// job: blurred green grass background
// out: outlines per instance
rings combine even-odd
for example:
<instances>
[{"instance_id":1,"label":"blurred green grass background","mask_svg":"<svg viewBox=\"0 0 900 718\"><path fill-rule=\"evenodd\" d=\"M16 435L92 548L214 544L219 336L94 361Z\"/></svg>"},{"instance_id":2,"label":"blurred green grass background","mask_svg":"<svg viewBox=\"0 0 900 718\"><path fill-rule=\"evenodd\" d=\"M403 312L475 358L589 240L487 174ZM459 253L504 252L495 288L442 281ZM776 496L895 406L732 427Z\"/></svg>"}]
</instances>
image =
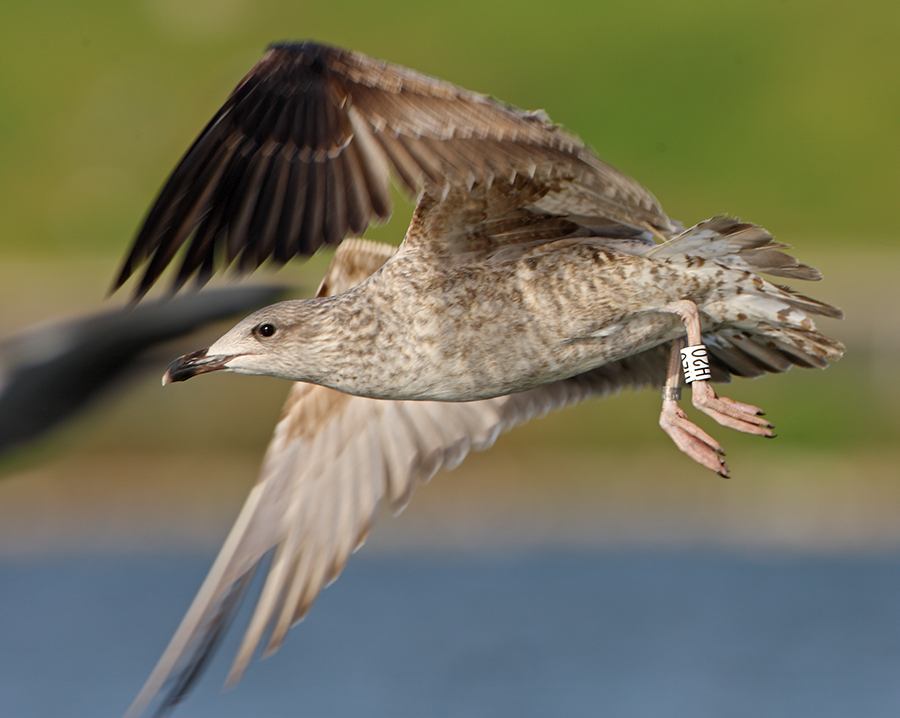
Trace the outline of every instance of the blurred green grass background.
<instances>
[{"instance_id":1,"label":"blurred green grass background","mask_svg":"<svg viewBox=\"0 0 900 718\"><path fill-rule=\"evenodd\" d=\"M724 483L680 457L656 425L659 402L655 392L592 403L521 428L417 496L410 511L382 533L384 543L479 541L507 528L514 540L681 540L844 549L900 545L900 493L897 488L900 331L895 213L900 119L900 4L872 1L854 4L775 0L748 2L518 2L394 3L177 0L6 3L0 12L0 333L99 307L122 255L162 181L205 122L272 40L311 38L352 48L418 69L526 108L541 108L654 192L670 215L688 224L725 212L762 224L826 274L826 281L800 290L845 308L845 323L823 322L824 331L848 343L848 356L825 373L800 371L730 386L726 394L764 406L780 431L776 442L763 442L699 422L725 445L736 479ZM287 387L283 382L234 376L210 377L162 392L154 375L128 396L113 397L39 447L0 463L0 552L215 544L253 477ZM278 278L314 288L326 258L284 270ZM370 235L397 240L410 210L400 204L391 223Z\"/></svg>"}]
</instances>

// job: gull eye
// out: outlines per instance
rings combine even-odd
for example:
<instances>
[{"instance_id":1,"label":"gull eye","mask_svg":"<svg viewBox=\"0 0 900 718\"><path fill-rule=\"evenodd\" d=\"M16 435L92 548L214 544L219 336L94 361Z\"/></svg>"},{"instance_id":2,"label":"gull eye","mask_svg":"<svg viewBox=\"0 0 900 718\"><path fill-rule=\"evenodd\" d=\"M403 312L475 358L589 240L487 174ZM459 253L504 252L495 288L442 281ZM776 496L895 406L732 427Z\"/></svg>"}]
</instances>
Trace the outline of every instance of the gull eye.
<instances>
[{"instance_id":1,"label":"gull eye","mask_svg":"<svg viewBox=\"0 0 900 718\"><path fill-rule=\"evenodd\" d=\"M264 338L268 338L273 336L277 332L275 325L271 323L264 323L257 326L254 331L259 336Z\"/></svg>"}]
</instances>

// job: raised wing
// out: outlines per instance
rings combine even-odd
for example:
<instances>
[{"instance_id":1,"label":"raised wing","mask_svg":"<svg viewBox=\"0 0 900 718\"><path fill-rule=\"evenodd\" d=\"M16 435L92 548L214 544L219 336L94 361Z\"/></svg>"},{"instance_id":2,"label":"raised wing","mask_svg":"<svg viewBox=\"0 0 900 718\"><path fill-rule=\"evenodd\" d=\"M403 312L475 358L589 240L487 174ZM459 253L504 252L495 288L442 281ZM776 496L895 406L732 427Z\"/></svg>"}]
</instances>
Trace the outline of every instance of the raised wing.
<instances>
[{"instance_id":1,"label":"raised wing","mask_svg":"<svg viewBox=\"0 0 900 718\"><path fill-rule=\"evenodd\" d=\"M388 218L391 210L389 178L392 171L402 187L413 193L424 185L438 191L524 175L542 182L566 182L569 190L547 200L546 212L604 218L666 236L676 229L650 193L635 181L602 162L576 138L538 112L527 112L414 71L349 51L309 42L275 45L245 77L195 141L167 181L150 210L115 284L120 287L141 264L148 263L136 293L140 297L150 288L187 240L191 239L176 279L176 288L195 275L204 283L222 262L250 272L268 259L280 264L365 231L370 222Z\"/></svg>"}]
</instances>

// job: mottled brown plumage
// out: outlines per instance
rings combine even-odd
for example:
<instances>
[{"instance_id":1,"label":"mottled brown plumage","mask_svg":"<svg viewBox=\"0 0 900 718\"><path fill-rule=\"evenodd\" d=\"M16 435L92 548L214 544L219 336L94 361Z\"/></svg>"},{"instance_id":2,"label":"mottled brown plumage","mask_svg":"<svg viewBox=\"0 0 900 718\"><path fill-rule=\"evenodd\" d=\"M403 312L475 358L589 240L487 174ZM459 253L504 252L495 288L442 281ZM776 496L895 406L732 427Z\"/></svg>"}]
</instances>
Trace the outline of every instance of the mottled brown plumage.
<instances>
[{"instance_id":1,"label":"mottled brown plumage","mask_svg":"<svg viewBox=\"0 0 900 718\"><path fill-rule=\"evenodd\" d=\"M267 653L278 648L290 626L304 616L323 586L338 575L352 552L363 543L383 501L396 513L405 507L416 487L429 479L439 468L454 469L469 452L489 449L499 434L531 419L590 398L600 398L628 388L663 385L670 347L662 345L564 380L519 393L473 402L384 401L355 396L301 381L293 385L264 461L260 476L203 586L128 715L138 715L160 689L167 690L160 711L179 701L189 689L216 643L209 639L229 623L248 578L270 548L279 547L264 588L229 675L229 684L239 679L268 630ZM341 244L316 296L338 295L367 277L395 253L393 246L353 238ZM727 382L728 370L718 361L714 364L714 378Z\"/></svg>"},{"instance_id":2,"label":"mottled brown plumage","mask_svg":"<svg viewBox=\"0 0 900 718\"><path fill-rule=\"evenodd\" d=\"M273 651L366 535L380 499L402 508L414 488L442 465L452 469L470 449L488 448L499 432L556 407L630 386L667 387L659 423L683 452L713 471L727 475L720 444L689 421L672 396L680 381L677 352L685 340L706 345L712 358L712 381L784 371L791 366L822 367L842 354L843 346L818 332L809 315L840 317L839 310L762 279L758 272L794 279L819 279L817 271L792 259L761 227L719 216L682 232L641 185L600 161L589 149L540 113L528 113L429 77L348 51L307 43L275 46L241 83L179 164L154 204L123 268L119 284L146 262L136 294L144 294L189 239L176 285L196 274L203 282L223 261L250 270L269 258L277 263L340 241L389 214L388 177L419 196L412 222L398 251L363 240L342 243L316 297L272 305L246 318L209 348L174 361L163 381L178 381L213 369L278 376L296 381L266 457L262 474L196 600L134 705L134 716L171 680L166 707L183 697L228 621L250 574L268 549L278 548L230 678L236 681L265 634ZM706 381L693 383L692 403L724 426L768 437L772 429L757 407L717 396Z\"/></svg>"}]
</instances>

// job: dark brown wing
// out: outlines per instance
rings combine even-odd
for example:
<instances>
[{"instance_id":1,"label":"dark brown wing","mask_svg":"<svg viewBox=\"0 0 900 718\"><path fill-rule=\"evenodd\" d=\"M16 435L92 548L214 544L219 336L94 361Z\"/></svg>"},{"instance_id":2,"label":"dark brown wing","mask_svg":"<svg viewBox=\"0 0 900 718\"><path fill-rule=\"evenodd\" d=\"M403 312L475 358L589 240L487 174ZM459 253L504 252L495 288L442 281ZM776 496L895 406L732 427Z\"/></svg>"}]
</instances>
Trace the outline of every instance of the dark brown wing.
<instances>
[{"instance_id":1,"label":"dark brown wing","mask_svg":"<svg viewBox=\"0 0 900 718\"><path fill-rule=\"evenodd\" d=\"M138 297L147 292L186 241L192 237L176 280L176 288L196 274L202 283L221 265L237 261L238 270L251 271L268 259L280 264L365 231L371 221L387 219L391 210L389 179L391 170L404 188L414 193L423 184L439 188L525 175L542 180L565 179L572 188L559 197L563 206L547 207L545 211L599 216L668 236L675 228L650 193L629 177L604 164L577 139L539 113L526 112L420 73L345 50L308 42L273 46L241 82L181 160L152 206L118 277L117 289L144 263L148 265L137 290Z\"/></svg>"}]
</instances>

